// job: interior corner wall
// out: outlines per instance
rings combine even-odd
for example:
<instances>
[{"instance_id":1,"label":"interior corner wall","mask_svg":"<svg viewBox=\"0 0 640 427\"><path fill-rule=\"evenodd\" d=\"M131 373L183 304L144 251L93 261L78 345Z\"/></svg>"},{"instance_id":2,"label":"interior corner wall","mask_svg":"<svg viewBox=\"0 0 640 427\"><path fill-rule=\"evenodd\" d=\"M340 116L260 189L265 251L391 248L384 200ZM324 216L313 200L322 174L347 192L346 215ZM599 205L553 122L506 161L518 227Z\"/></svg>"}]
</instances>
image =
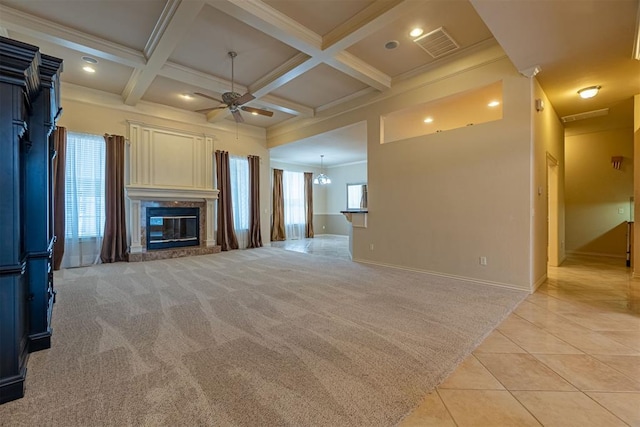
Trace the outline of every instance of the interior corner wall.
<instances>
[{"instance_id":1,"label":"interior corner wall","mask_svg":"<svg viewBox=\"0 0 640 427\"><path fill-rule=\"evenodd\" d=\"M504 58L433 82L397 100L388 100L368 117L368 185L369 203L368 228L353 230L354 260L390 265L523 289L531 291L531 161L532 141L531 108L532 94L530 81L518 73L508 59ZM382 118L386 109L405 107L415 99L425 102L472 88L489 84L499 80L503 81L503 119L477 125L381 145ZM487 265L480 265L480 257L486 257Z\"/></svg>"},{"instance_id":2,"label":"interior corner wall","mask_svg":"<svg viewBox=\"0 0 640 427\"><path fill-rule=\"evenodd\" d=\"M532 189L534 214L533 219L533 245L532 278L534 286L542 283L546 277L547 269L547 261L551 265L559 266L565 257L565 220L564 187L565 164L564 145L564 128L553 106L535 78L532 79L534 100L531 104L531 108L533 120L533 137L534 157ZM557 194L549 194L549 190L554 186L548 184L548 171L548 155L557 163L555 172L557 187ZM556 217L548 219L550 202L556 204ZM535 99L540 99L545 107L540 111L535 109ZM549 247L549 235L553 235L550 242L557 247Z\"/></svg>"},{"instance_id":3,"label":"interior corner wall","mask_svg":"<svg viewBox=\"0 0 640 427\"><path fill-rule=\"evenodd\" d=\"M566 167L565 171L566 231L566 246L569 253L618 257L626 257L626 221L630 219L631 207L630 197L634 195L634 136L633 127L581 134L577 133L566 137L565 145ZM622 167L618 170L612 167L611 156L623 156Z\"/></svg>"},{"instance_id":4,"label":"interior corner wall","mask_svg":"<svg viewBox=\"0 0 640 427\"><path fill-rule=\"evenodd\" d=\"M176 112L171 109L146 103L139 109L134 107L118 105L110 94L105 94L105 106L65 98L65 87L63 84L62 103L63 113L57 125L65 127L70 131L101 135L105 133L121 135L128 137L128 121L135 121L151 125L185 132L206 134L214 138L214 150L224 150L236 155L256 155L260 157L260 184L261 228L263 244L270 242L270 202L271 198L269 153L266 146L266 135L262 130L242 129L238 133L213 127L204 120L204 115L197 115L192 113ZM72 91L76 96L80 90L76 88ZM172 120L175 115L176 119Z\"/></svg>"}]
</instances>

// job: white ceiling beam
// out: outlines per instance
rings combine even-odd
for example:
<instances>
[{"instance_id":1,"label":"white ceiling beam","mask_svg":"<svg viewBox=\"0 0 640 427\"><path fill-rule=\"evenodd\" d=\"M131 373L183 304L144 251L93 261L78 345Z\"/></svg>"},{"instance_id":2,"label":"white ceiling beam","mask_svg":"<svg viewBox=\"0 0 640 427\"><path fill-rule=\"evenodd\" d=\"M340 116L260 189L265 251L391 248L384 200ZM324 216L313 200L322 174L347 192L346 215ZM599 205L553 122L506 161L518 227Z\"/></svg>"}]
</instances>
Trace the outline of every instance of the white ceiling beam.
<instances>
[{"instance_id":1,"label":"white ceiling beam","mask_svg":"<svg viewBox=\"0 0 640 427\"><path fill-rule=\"evenodd\" d=\"M317 59L311 58L302 52L295 56L255 82L249 88L250 92L256 97L260 97L267 94L308 71L323 62Z\"/></svg>"},{"instance_id":2,"label":"white ceiling beam","mask_svg":"<svg viewBox=\"0 0 640 427\"><path fill-rule=\"evenodd\" d=\"M315 113L314 108L306 106L281 98L271 95L266 95L259 98L259 103L263 104L266 107L286 113L298 116L310 117L314 117Z\"/></svg>"},{"instance_id":3,"label":"white ceiling beam","mask_svg":"<svg viewBox=\"0 0 640 427\"><path fill-rule=\"evenodd\" d=\"M45 20L5 6L0 4L0 26L12 31L87 54L93 56L132 67L140 67L145 65L146 60L142 52L60 25Z\"/></svg>"},{"instance_id":4,"label":"white ceiling beam","mask_svg":"<svg viewBox=\"0 0 640 427\"><path fill-rule=\"evenodd\" d=\"M325 63L341 71L346 74L351 76L378 90L383 91L391 87L391 77L346 51L341 51Z\"/></svg>"},{"instance_id":5,"label":"white ceiling beam","mask_svg":"<svg viewBox=\"0 0 640 427\"><path fill-rule=\"evenodd\" d=\"M373 67L362 62L348 59L336 60L334 56L343 55L341 50L353 44L405 13L410 3L406 0L379 0L331 33L330 48L322 49L327 43L318 35L260 0L207 0L208 4L235 18L300 51L311 58L304 61L299 60L300 55L294 58L295 66L284 66L266 75L251 86L252 92L256 97L274 90L321 63L326 63L379 90L389 89L391 82L391 78ZM352 65L357 66L352 70L348 68Z\"/></svg>"},{"instance_id":6,"label":"white ceiling beam","mask_svg":"<svg viewBox=\"0 0 640 427\"><path fill-rule=\"evenodd\" d=\"M296 49L311 56L321 49L322 45L322 37L275 9L260 0L207 0L208 4L221 11Z\"/></svg>"},{"instance_id":7,"label":"white ceiling beam","mask_svg":"<svg viewBox=\"0 0 640 427\"><path fill-rule=\"evenodd\" d=\"M165 6L165 8L150 37L145 50L150 50L144 53L148 56L147 63L141 72L133 72L123 92L124 103L128 105L135 105L143 96L179 42L191 27L198 14L204 5L204 0L169 0Z\"/></svg>"},{"instance_id":8,"label":"white ceiling beam","mask_svg":"<svg viewBox=\"0 0 640 427\"><path fill-rule=\"evenodd\" d=\"M330 48L335 52L345 49L377 31L407 13L408 9L418 2L410 2L406 0L378 0L355 15L328 33L323 38L322 47L324 51Z\"/></svg>"}]
</instances>

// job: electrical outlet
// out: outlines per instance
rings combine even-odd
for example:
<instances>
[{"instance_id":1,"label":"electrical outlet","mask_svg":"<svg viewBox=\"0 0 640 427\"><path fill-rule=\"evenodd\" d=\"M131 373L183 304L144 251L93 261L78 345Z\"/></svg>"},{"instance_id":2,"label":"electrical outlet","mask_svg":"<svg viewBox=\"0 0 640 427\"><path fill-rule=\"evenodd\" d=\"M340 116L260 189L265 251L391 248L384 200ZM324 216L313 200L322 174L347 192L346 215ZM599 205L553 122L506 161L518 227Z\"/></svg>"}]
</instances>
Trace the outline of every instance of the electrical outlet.
<instances>
[{"instance_id":1,"label":"electrical outlet","mask_svg":"<svg viewBox=\"0 0 640 427\"><path fill-rule=\"evenodd\" d=\"M618 214L623 214L624 212L624 208L619 208L618 210Z\"/></svg>"},{"instance_id":2,"label":"electrical outlet","mask_svg":"<svg viewBox=\"0 0 640 427\"><path fill-rule=\"evenodd\" d=\"M327 228L323 225L322 228L324 230Z\"/></svg>"},{"instance_id":3,"label":"electrical outlet","mask_svg":"<svg viewBox=\"0 0 640 427\"><path fill-rule=\"evenodd\" d=\"M372 251L374 250L374 244L370 244L369 247L371 252Z\"/></svg>"},{"instance_id":4,"label":"electrical outlet","mask_svg":"<svg viewBox=\"0 0 640 427\"><path fill-rule=\"evenodd\" d=\"M486 266L487 264L487 257L481 256L479 259L480 266L481 265Z\"/></svg>"}]
</instances>

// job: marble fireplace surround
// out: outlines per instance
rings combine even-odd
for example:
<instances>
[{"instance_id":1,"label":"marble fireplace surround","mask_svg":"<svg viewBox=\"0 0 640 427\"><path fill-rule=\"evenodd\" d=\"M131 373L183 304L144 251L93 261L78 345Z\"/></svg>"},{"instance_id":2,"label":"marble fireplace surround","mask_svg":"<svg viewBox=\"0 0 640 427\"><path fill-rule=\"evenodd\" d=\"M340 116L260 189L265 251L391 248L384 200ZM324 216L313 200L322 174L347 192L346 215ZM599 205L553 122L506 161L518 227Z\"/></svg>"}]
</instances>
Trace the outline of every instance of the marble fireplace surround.
<instances>
[{"instance_id":1,"label":"marble fireplace surround","mask_svg":"<svg viewBox=\"0 0 640 427\"><path fill-rule=\"evenodd\" d=\"M218 190L162 187L136 186L129 185L125 187L127 197L130 202L130 206L128 218L128 223L131 239L129 250L129 261L141 261L217 252L220 248L215 245L214 228L214 202L218 196ZM200 246L148 251L146 249L146 207L200 207Z\"/></svg>"}]
</instances>

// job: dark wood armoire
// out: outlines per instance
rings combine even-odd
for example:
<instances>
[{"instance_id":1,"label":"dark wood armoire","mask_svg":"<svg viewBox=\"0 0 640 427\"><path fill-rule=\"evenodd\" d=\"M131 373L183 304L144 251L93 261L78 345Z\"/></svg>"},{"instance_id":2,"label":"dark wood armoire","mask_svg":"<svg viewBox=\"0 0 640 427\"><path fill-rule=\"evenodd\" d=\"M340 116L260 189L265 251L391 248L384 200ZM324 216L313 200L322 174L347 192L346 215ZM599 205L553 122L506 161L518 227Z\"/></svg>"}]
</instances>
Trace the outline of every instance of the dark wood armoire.
<instances>
[{"instance_id":1,"label":"dark wood armoire","mask_svg":"<svg viewBox=\"0 0 640 427\"><path fill-rule=\"evenodd\" d=\"M52 250L54 240L53 227L52 164L55 157L51 135L60 112L59 91L59 77L62 66L62 60L39 53L39 48L0 36L0 341L0 404L24 396L24 383L27 369L28 353L51 347L51 317L54 300Z\"/></svg>"}]
</instances>

